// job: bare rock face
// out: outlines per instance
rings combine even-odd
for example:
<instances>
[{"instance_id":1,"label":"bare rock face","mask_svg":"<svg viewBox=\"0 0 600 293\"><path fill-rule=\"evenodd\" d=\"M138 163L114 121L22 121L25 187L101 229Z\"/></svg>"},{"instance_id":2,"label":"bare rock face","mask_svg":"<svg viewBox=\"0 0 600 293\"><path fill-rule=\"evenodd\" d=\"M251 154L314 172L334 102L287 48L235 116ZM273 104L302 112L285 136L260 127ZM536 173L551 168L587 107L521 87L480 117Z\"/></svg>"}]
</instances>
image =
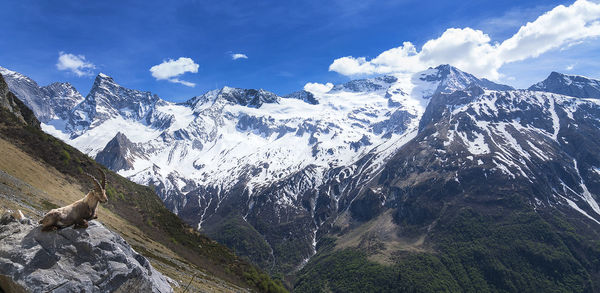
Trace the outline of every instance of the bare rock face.
<instances>
[{"instance_id":1,"label":"bare rock face","mask_svg":"<svg viewBox=\"0 0 600 293\"><path fill-rule=\"evenodd\" d=\"M129 140L125 134L118 132L112 140L107 144L103 150L96 155L96 161L100 163L114 171L133 169L133 164L134 158L131 156L141 156L141 155L134 143Z\"/></svg>"},{"instance_id":2,"label":"bare rock face","mask_svg":"<svg viewBox=\"0 0 600 293\"><path fill-rule=\"evenodd\" d=\"M41 232L40 226L34 224L28 219L18 221L13 219L4 217L0 224L0 285L0 289L9 292L148 292L173 292L166 277L154 269L146 258L134 251L123 238L112 232L96 221L91 221L88 229L77 229L67 228L53 232Z\"/></svg>"}]
</instances>

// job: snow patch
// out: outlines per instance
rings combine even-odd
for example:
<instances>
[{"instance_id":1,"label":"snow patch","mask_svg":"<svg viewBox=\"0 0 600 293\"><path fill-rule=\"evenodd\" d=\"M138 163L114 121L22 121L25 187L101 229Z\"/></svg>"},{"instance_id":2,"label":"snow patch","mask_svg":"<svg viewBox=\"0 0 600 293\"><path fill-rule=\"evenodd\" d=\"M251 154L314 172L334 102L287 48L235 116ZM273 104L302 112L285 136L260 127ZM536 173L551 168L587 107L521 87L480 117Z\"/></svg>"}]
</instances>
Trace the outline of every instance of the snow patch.
<instances>
[{"instance_id":1,"label":"snow patch","mask_svg":"<svg viewBox=\"0 0 600 293\"><path fill-rule=\"evenodd\" d=\"M583 180L581 176L578 168L577 161L573 158L574 167L579 178L580 182L579 181L580 186L583 190L582 198L599 216L600 214L600 208L598 204L592 195L589 191Z\"/></svg>"}]
</instances>

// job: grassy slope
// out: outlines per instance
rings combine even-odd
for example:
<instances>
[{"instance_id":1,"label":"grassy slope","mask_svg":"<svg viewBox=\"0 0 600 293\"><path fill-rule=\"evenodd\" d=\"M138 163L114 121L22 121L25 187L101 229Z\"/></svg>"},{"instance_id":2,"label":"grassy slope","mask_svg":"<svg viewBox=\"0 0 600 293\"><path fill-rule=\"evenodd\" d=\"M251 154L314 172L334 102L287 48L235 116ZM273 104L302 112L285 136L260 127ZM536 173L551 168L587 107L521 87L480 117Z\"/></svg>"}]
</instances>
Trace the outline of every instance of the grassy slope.
<instances>
[{"instance_id":1,"label":"grassy slope","mask_svg":"<svg viewBox=\"0 0 600 293\"><path fill-rule=\"evenodd\" d=\"M36 219L41 216L49 209L70 203L80 198L86 188L75 182L70 182L69 178L50 166L38 161L8 142L0 138L0 181L0 206L12 210L20 209L28 216ZM99 220L105 225L125 238L132 247L147 256L155 267L164 274L184 285L175 290L180 292L189 282L193 275L200 272L189 287L198 291L229 292L243 289L228 282L212 277L210 273L205 271L201 272L198 268L185 260L170 249L148 237L138 228L104 207L100 205L99 214Z\"/></svg>"},{"instance_id":2,"label":"grassy slope","mask_svg":"<svg viewBox=\"0 0 600 293\"><path fill-rule=\"evenodd\" d=\"M36 198L32 206L36 204L46 209L69 202L82 196L87 189L78 184L90 182L83 175L84 171L96 175L98 166L106 171L110 188L110 201L101 208L100 221L107 220L107 224L129 241L144 255L156 261L162 259L162 265L156 265L159 270L164 266L175 272L188 268L187 273L181 274L181 281L189 281L191 274L196 274L195 268L202 268L206 274L242 287L275 292L284 291L281 285L271 280L268 276L235 255L227 248L194 231L166 208L151 188L136 184L104 168L87 156L72 147L32 126L23 126L11 112L0 109L0 136L4 141L3 151L8 151L11 144L13 152L7 153L7 157L16 156L14 150L21 152L21 156L27 155L31 161L38 161L38 166L8 162L4 166L7 173L22 176L25 182L37 187L48 198ZM43 170L43 174L54 174L43 181L38 181L41 175L35 170ZM170 276L178 276L174 272Z\"/></svg>"}]
</instances>

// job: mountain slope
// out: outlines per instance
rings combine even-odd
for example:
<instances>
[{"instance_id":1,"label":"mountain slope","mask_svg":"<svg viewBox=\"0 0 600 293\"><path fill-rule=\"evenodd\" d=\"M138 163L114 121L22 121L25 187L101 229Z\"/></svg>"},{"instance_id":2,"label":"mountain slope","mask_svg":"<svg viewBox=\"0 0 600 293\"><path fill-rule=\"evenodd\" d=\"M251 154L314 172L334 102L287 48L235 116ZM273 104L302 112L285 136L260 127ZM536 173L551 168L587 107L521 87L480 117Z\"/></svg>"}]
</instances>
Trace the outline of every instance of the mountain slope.
<instances>
[{"instance_id":1,"label":"mountain slope","mask_svg":"<svg viewBox=\"0 0 600 293\"><path fill-rule=\"evenodd\" d=\"M178 217L167 210L151 188L138 185L112 172L107 171L109 203L101 206L99 218L109 227L118 232L139 252L153 261L153 265L160 271L179 282L180 286L185 286L195 274L194 287L200 290L239 291L249 287L264 291L277 291L283 289L254 267L236 256L229 250L195 231L181 221ZM25 124L12 112L1 106L0 111L0 141L2 153L0 164L2 171L2 188L10 191L0 199L5 207L22 209L30 215L42 216L43 212L58 205L64 205L81 198L86 190L79 182L90 182L84 178L84 172L94 173L100 165L85 155L55 138L41 131L36 124ZM0 76L0 90L4 81Z\"/></svg>"},{"instance_id":2,"label":"mountain slope","mask_svg":"<svg viewBox=\"0 0 600 293\"><path fill-rule=\"evenodd\" d=\"M434 94L421 121L418 134L387 161L382 172L367 184L355 198L362 203L359 211L351 211L334 222L329 234L322 237L317 254L300 273L296 288L297 292L324 290L352 292L360 289L414 291L513 291L594 292L599 290L600 230L600 211L597 198L600 173L596 172L599 161L600 102L545 93L526 91L491 91L472 86L468 90ZM378 207L373 211L363 213L369 207Z\"/></svg>"}]
</instances>

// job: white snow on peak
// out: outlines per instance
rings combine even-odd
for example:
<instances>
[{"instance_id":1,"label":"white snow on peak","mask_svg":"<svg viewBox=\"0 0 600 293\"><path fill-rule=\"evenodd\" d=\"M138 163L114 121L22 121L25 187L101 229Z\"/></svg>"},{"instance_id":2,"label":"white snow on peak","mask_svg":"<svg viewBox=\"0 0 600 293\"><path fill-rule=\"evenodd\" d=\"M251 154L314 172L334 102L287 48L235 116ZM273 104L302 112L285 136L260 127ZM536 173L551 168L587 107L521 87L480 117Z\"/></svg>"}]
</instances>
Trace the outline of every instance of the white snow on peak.
<instances>
[{"instance_id":1,"label":"white snow on peak","mask_svg":"<svg viewBox=\"0 0 600 293\"><path fill-rule=\"evenodd\" d=\"M14 79L30 79L25 76L21 74L3 67L0 67L0 74L2 74L4 76L9 76Z\"/></svg>"},{"instance_id":2,"label":"white snow on peak","mask_svg":"<svg viewBox=\"0 0 600 293\"><path fill-rule=\"evenodd\" d=\"M424 112L431 96L440 85L441 79L426 80L425 75L436 75L436 69L430 69L415 75L403 74L356 81L336 86L326 93L313 93L319 103L315 105L296 99L283 99L263 90L252 91L226 87L208 92L180 105L160 100L154 104L126 104L120 109L114 103L107 107L106 101L139 100L141 93L123 89L116 84L104 85L93 96L95 103L83 102L75 108L73 117L82 124L75 124L69 128L70 122L53 121L43 125L44 130L59 137L94 157L120 131L136 145L144 156L133 158L133 169L118 172L141 183L161 182L167 187L182 192L186 182L193 182L199 186L213 186L225 191L242 178L249 178L247 190L255 190L310 167L313 187L319 185L325 171L333 167L348 166L370 152L377 152L372 162L373 166L382 166L385 159L416 135L420 118ZM258 105L245 105L237 103L232 99L254 99L259 96L272 99ZM295 193L290 191L280 199L280 204L291 204L296 200Z\"/></svg>"},{"instance_id":3,"label":"white snow on peak","mask_svg":"<svg viewBox=\"0 0 600 293\"><path fill-rule=\"evenodd\" d=\"M26 76L18 72L13 71L3 67L0 67L0 74L2 74L5 78L10 87L10 83L9 79L12 79L11 80L19 83L30 84L37 86L37 83L33 80ZM13 89L10 90L13 91Z\"/></svg>"}]
</instances>

